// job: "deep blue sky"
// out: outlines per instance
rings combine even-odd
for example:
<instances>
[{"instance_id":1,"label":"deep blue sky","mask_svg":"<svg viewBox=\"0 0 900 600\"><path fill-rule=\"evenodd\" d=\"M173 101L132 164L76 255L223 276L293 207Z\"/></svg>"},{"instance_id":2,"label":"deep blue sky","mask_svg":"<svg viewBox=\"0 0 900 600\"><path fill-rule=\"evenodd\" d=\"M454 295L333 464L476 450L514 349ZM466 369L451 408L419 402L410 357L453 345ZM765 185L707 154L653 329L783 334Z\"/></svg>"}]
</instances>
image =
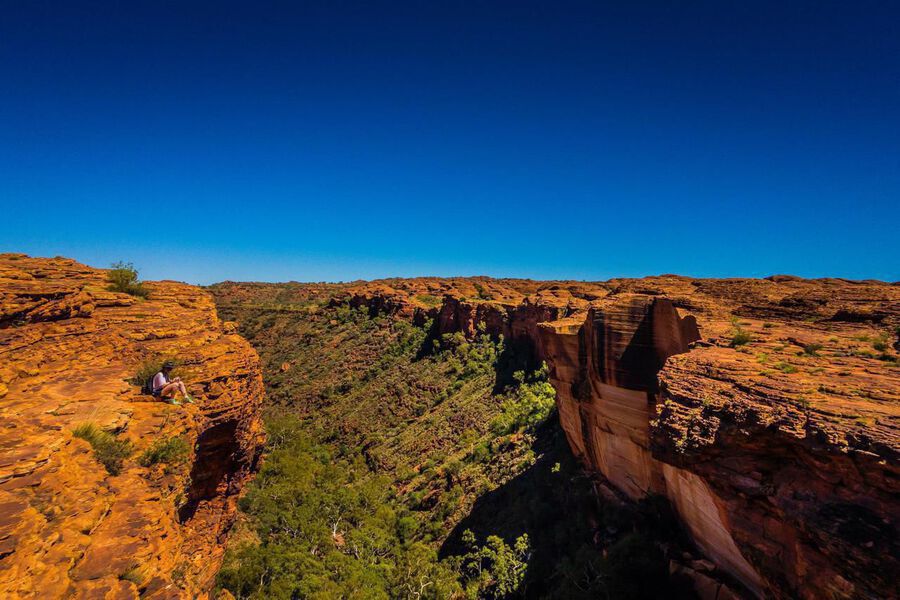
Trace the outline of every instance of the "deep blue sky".
<instances>
[{"instance_id":1,"label":"deep blue sky","mask_svg":"<svg viewBox=\"0 0 900 600\"><path fill-rule=\"evenodd\" d=\"M0 0L0 251L69 256L100 267L119 259L133 261L148 279L171 278L203 283L221 280L341 280L389 276L479 274L541 278L599 279L673 272L699 276L764 276L774 273L900 280L900 6L899 2L528 2L374 2L57 2Z\"/></svg>"}]
</instances>

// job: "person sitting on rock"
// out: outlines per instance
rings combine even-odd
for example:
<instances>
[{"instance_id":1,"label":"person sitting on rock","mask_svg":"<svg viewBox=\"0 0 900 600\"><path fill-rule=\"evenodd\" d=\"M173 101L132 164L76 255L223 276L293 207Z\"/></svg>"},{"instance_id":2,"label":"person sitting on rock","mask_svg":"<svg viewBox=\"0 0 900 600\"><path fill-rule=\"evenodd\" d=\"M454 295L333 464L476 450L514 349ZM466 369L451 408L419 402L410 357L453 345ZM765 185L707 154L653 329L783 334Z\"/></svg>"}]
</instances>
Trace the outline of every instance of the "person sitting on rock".
<instances>
[{"instance_id":1,"label":"person sitting on rock","mask_svg":"<svg viewBox=\"0 0 900 600\"><path fill-rule=\"evenodd\" d=\"M180 393L185 402L192 403L194 402L187 392L185 385L179 377L173 379L169 377L175 365L172 361L166 361L162 366L160 371L153 377L152 384L153 396L167 400L174 405L181 405L175 396Z\"/></svg>"}]
</instances>

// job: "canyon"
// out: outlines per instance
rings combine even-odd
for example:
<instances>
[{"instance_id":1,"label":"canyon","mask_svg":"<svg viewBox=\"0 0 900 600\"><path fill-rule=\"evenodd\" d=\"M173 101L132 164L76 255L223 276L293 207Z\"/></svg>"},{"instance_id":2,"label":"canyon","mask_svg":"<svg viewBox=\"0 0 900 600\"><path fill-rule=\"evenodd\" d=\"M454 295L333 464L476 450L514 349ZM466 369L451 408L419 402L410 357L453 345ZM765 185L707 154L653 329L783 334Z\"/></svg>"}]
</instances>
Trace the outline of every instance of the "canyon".
<instances>
[{"instance_id":1,"label":"canyon","mask_svg":"<svg viewBox=\"0 0 900 600\"><path fill-rule=\"evenodd\" d=\"M7 253L0 260L0 593L12 597L193 598L209 595L227 547L233 521L242 519L236 503L257 469L265 442L261 416L262 405L291 396L288 377L314 387L314 355L300 369L280 355L301 342L351 357L358 379L378 378L378 358L366 347L382 330L353 347L360 330L338 330L328 339L305 331L294 340L274 317L315 318L336 329L344 307L422 331L423 353L442 339L502 339L510 359L536 370L544 362L565 444L592 481L592 493L625 504L665 498L691 542L693 555L668 562L671 574L687 577L700 598L885 598L897 596L900 452L900 284L775 276L765 279L696 279L671 275L593 282L468 278L392 279L344 284L220 284L208 290L175 282L147 282L148 300L109 291L105 272L64 258L42 259ZM361 451L373 471L410 469L420 475L428 467L405 460L439 443L459 446L460 433L495 414L467 400L445 408L450 428L428 429L432 413L415 414L399 381L390 383L391 398L374 398L349 417L334 399L344 388L318 390L308 413L321 421L331 419L345 440L382 419L408 423L395 440L361 439ZM131 442L137 455L161 439L180 437L192 448L185 463L171 467L128 460L119 474L107 473L73 430L88 422ZM144 395L132 379L143 363L173 357L198 404L172 407ZM515 432L502 440L518 457L522 435ZM334 545L345 544L335 525Z\"/></svg>"},{"instance_id":2,"label":"canyon","mask_svg":"<svg viewBox=\"0 0 900 600\"><path fill-rule=\"evenodd\" d=\"M472 338L480 330L508 339L547 363L557 399L560 420L572 451L586 468L603 476L621 493L634 500L654 493L667 497L697 546L738 584L730 586L753 596L813 598L884 598L898 595L898 451L900 286L873 281L807 280L783 275L761 280L700 280L674 276L592 283L478 280L391 280L362 284L346 292L350 304L403 315L418 323L432 317L440 333L459 331ZM702 574L692 574L703 597L722 597L722 586Z\"/></svg>"}]
</instances>

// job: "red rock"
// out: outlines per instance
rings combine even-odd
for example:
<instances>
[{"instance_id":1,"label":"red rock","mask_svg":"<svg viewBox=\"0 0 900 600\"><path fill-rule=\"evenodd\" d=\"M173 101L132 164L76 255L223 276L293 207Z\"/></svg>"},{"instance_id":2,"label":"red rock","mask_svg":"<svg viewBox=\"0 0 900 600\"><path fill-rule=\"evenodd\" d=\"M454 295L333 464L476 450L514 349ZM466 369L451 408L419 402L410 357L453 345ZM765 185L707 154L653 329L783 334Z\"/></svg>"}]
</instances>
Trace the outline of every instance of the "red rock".
<instances>
[{"instance_id":1,"label":"red rock","mask_svg":"<svg viewBox=\"0 0 900 600\"><path fill-rule=\"evenodd\" d=\"M228 334L217 318L211 297L198 288L174 282L146 283L151 293L148 301L106 291L105 272L65 259L40 259L17 255L0 255L0 384L4 393L0 393L0 597L138 598L138 585L121 577L135 568L146 598L192 598L205 595L221 561L224 538L233 517L235 496L252 471L262 440L259 409L263 393L258 356L242 338ZM143 359L157 355L183 358L182 374L198 406L173 407L141 396L139 388L127 382ZM72 437L73 428L88 421L131 440L137 449L118 476L107 474L86 441ZM139 466L135 459L157 439L182 435L196 449L188 466L169 474ZM174 568L186 564L185 578L172 581ZM180 493L187 504L179 513L176 501Z\"/></svg>"}]
</instances>

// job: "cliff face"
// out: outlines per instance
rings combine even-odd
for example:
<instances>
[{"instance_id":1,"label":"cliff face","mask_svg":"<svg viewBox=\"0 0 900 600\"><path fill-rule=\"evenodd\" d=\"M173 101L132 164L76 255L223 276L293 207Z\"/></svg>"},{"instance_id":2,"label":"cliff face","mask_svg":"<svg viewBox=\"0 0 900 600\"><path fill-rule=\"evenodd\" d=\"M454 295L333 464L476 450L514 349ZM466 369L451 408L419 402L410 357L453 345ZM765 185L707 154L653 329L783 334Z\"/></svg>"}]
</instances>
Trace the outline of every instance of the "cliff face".
<instances>
[{"instance_id":1,"label":"cliff face","mask_svg":"<svg viewBox=\"0 0 900 600\"><path fill-rule=\"evenodd\" d=\"M238 491L253 469L263 438L258 410L264 394L256 351L218 319L209 294L193 286L172 282L147 282L148 300L108 291L104 272L62 258L42 259L0 254L0 528L0 597L191 598L204 594L219 566ZM142 395L138 386L129 383L142 362L162 357L178 359L178 372L197 402L195 406L171 406ZM73 429L88 422L133 443L134 451L117 475L108 473L87 441L73 436ZM138 458L154 443L181 437L190 449L184 462L142 466Z\"/></svg>"},{"instance_id":2,"label":"cliff face","mask_svg":"<svg viewBox=\"0 0 900 600\"><path fill-rule=\"evenodd\" d=\"M712 559L733 589L759 596L816 598L891 597L898 595L895 575L900 567L898 437L900 286L881 283L775 277L764 280L702 280L667 276L592 284L557 282L544 283L488 280L397 280L362 284L349 291L349 303L408 316L420 322L433 317L438 332L502 334L519 348L548 363L563 427L572 450L582 463L632 499L655 493L667 497L699 549ZM703 597L723 597L726 588L703 574L691 572Z\"/></svg>"}]
</instances>

